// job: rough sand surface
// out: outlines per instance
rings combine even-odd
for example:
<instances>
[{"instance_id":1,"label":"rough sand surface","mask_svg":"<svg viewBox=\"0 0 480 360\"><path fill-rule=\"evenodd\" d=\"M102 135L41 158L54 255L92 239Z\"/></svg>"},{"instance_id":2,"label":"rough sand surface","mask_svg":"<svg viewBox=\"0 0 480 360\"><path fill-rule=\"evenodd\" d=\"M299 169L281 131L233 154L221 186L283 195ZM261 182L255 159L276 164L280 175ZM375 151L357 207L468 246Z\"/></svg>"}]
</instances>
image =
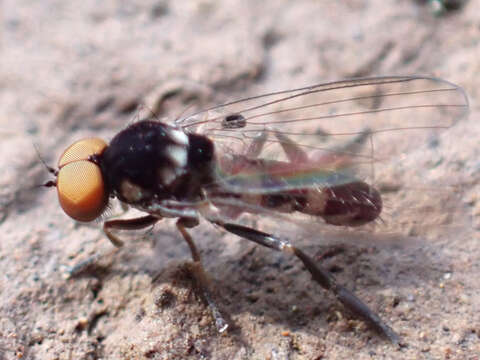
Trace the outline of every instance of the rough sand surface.
<instances>
[{"instance_id":1,"label":"rough sand surface","mask_svg":"<svg viewBox=\"0 0 480 360\"><path fill-rule=\"evenodd\" d=\"M422 1L349 0L339 1L287 0L248 1L54 1L0 1L0 325L0 359L453 359L480 359L480 249L479 146L480 0L471 0L461 9L439 17ZM351 232L335 247L318 241L316 234L291 231L288 236L320 261L382 317L402 336L407 346L398 350L351 316L307 275L297 261L229 236L204 223L193 231L216 290L218 304L232 318L232 331L218 335L207 308L194 293L188 271L188 250L170 220L156 226L152 234L129 236L126 250L100 259L95 268L78 278L66 279L66 270L83 259L113 250L98 224L80 226L63 214L53 190L33 187L50 179L31 144L35 142L44 161L54 165L62 151L77 138L94 135L109 139L135 117L139 105L161 101L161 116L177 117L192 97L203 106L228 99L349 77L390 74L431 74L459 84L470 94L471 115L447 131L431 152L426 150L421 155L437 164L435 170L454 192L441 206L430 207L425 214L389 207L385 221L397 224L395 244L384 244L363 233L365 240L352 247ZM406 179L425 173L424 161L415 161L418 154L404 157ZM417 195L399 189L399 199L414 205ZM415 234L419 240L407 240Z\"/></svg>"}]
</instances>

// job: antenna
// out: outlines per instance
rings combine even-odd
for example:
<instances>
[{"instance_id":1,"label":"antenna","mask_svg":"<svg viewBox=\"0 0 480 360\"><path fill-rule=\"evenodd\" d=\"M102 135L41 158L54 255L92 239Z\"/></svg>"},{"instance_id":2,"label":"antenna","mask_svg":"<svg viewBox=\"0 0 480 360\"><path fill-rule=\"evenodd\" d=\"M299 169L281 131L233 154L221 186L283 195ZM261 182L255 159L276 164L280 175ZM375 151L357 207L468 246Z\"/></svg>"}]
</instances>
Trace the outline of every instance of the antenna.
<instances>
[{"instance_id":1,"label":"antenna","mask_svg":"<svg viewBox=\"0 0 480 360\"><path fill-rule=\"evenodd\" d=\"M33 145L37 154L38 157L41 162L47 170L50 173L56 176L58 175L58 171L47 164L42 157L38 148L37 144L33 142Z\"/></svg>"}]
</instances>

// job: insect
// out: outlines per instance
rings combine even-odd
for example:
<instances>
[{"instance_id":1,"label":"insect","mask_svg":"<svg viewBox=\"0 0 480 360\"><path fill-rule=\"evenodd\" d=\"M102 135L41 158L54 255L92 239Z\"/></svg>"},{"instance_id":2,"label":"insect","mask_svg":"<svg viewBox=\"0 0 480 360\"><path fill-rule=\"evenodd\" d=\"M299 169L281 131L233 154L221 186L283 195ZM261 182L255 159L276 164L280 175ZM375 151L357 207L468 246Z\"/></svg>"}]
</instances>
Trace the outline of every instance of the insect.
<instances>
[{"instance_id":1,"label":"insect","mask_svg":"<svg viewBox=\"0 0 480 360\"><path fill-rule=\"evenodd\" d=\"M400 337L356 296L337 282L333 276L313 259L286 239L239 224L238 217L244 213L258 215L281 214L303 215L313 222L323 222L325 226L357 227L375 221L380 216L383 206L381 193L374 187L375 171L385 160L393 161L406 150L427 142L433 134L452 125L468 112L468 99L462 88L443 80L420 76L394 76L390 77L361 78L326 83L247 98L186 115L170 123L150 118L134 122L118 133L108 144L97 138L79 140L65 150L58 161L58 170L50 169L56 178L46 183L46 187L56 187L60 204L66 214L78 221L87 222L101 217L112 197L147 214L139 218L105 221L102 229L115 246L120 247L124 244L114 231L141 229L152 225L165 218L177 218L176 227L189 245L193 260L198 269L196 277L219 331L224 331L228 326L212 297L201 262L201 257L187 229L197 226L201 218L229 232L268 248L294 256L300 260L316 282L332 293L345 307L395 344L400 344ZM401 141L391 141L397 135L401 135Z\"/></svg>"}]
</instances>

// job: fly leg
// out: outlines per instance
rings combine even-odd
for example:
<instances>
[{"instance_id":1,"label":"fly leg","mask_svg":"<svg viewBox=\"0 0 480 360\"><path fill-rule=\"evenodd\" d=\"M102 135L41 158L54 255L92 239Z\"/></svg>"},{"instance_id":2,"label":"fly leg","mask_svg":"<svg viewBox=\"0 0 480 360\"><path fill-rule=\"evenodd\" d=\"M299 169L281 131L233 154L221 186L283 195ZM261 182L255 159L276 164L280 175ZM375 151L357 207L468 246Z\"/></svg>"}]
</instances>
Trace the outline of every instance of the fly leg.
<instances>
[{"instance_id":1,"label":"fly leg","mask_svg":"<svg viewBox=\"0 0 480 360\"><path fill-rule=\"evenodd\" d=\"M372 134L372 131L368 128L366 128L361 131L351 135L356 135L348 141L341 145L335 148L332 148L327 152L336 153L355 154L360 151L361 147L363 147L367 140ZM308 155L303 151L299 145L285 135L279 132L275 132L275 134L287 156L291 162L301 161L303 160L308 161ZM322 134L322 136L329 136L326 134Z\"/></svg>"},{"instance_id":2,"label":"fly leg","mask_svg":"<svg viewBox=\"0 0 480 360\"><path fill-rule=\"evenodd\" d=\"M346 142L336 149L333 150L335 151L347 153L353 154L358 153L372 135L372 131L368 128L365 128L354 137L350 140L351 141Z\"/></svg>"},{"instance_id":3,"label":"fly leg","mask_svg":"<svg viewBox=\"0 0 480 360\"><path fill-rule=\"evenodd\" d=\"M103 228L105 234L115 247L114 249L105 254L105 253L95 255L75 265L69 269L69 276L72 277L84 272L91 264L95 263L102 257L113 254L125 244L117 236L113 234L112 230L136 230L148 227L154 224L162 218L147 215L142 217L130 219L109 220L104 223Z\"/></svg>"},{"instance_id":4,"label":"fly leg","mask_svg":"<svg viewBox=\"0 0 480 360\"><path fill-rule=\"evenodd\" d=\"M200 295L209 307L215 322L216 327L218 332L221 333L227 329L229 325L222 315L217 305L213 299L212 293L209 289L209 280L202 263L200 254L190 235L185 228L195 226L196 224L189 223L190 219L182 218L177 221L177 228L187 243L190 249L193 261L192 275L194 275L197 288L200 290Z\"/></svg>"},{"instance_id":5,"label":"fly leg","mask_svg":"<svg viewBox=\"0 0 480 360\"><path fill-rule=\"evenodd\" d=\"M254 159L258 158L266 142L267 138L267 133L263 130L259 135L254 137L252 142L249 145L244 155L248 158L250 159Z\"/></svg>"},{"instance_id":6,"label":"fly leg","mask_svg":"<svg viewBox=\"0 0 480 360\"><path fill-rule=\"evenodd\" d=\"M301 163L307 163L309 160L309 158L305 151L296 143L285 135L279 132L273 132L279 141L290 163L298 164Z\"/></svg>"},{"instance_id":7,"label":"fly leg","mask_svg":"<svg viewBox=\"0 0 480 360\"><path fill-rule=\"evenodd\" d=\"M158 222L161 218L157 216L147 215L142 217L130 219L125 219L109 220L104 223L103 228L105 234L115 247L120 248L125 244L117 236L113 234L112 230L136 230L148 227Z\"/></svg>"},{"instance_id":8,"label":"fly leg","mask_svg":"<svg viewBox=\"0 0 480 360\"><path fill-rule=\"evenodd\" d=\"M372 135L371 129L365 128L350 140L339 146L331 148L327 151L321 150L323 151L313 152L310 157L307 154L298 144L280 132L274 132L274 133L288 158L290 163L298 164L301 163L311 163L328 168L332 169L343 166L351 162L352 157L360 153L361 149ZM370 157L371 155L364 154L365 157ZM326 134L322 134L323 136L327 136Z\"/></svg>"},{"instance_id":9,"label":"fly leg","mask_svg":"<svg viewBox=\"0 0 480 360\"><path fill-rule=\"evenodd\" d=\"M291 244L287 241L279 239L269 234L250 228L234 224L215 221L215 223L229 232L248 240L252 241L263 246L295 256L300 259L312 276L314 280L327 290L331 291L342 304L356 316L363 320L379 333L389 339L394 345L401 345L401 340L394 330L386 324L356 296L344 287L336 282L335 278L327 271L315 263L315 261L308 256L302 251Z\"/></svg>"}]
</instances>

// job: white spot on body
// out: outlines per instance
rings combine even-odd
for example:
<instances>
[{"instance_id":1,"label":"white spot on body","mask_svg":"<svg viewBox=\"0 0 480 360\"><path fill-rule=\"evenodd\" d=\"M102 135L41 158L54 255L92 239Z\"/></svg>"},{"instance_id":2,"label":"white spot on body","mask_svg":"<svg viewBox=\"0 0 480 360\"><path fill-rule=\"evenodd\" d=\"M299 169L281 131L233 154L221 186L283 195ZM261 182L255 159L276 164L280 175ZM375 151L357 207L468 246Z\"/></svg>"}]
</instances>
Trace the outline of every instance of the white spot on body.
<instances>
[{"instance_id":1,"label":"white spot on body","mask_svg":"<svg viewBox=\"0 0 480 360\"><path fill-rule=\"evenodd\" d=\"M184 147L173 145L166 147L166 156L170 159L171 159L175 166L183 168L187 165L187 151L185 147Z\"/></svg>"},{"instance_id":2,"label":"white spot on body","mask_svg":"<svg viewBox=\"0 0 480 360\"><path fill-rule=\"evenodd\" d=\"M182 130L172 128L171 130L170 128L168 133L171 139L178 144L181 145L187 146L189 142L188 137Z\"/></svg>"}]
</instances>

